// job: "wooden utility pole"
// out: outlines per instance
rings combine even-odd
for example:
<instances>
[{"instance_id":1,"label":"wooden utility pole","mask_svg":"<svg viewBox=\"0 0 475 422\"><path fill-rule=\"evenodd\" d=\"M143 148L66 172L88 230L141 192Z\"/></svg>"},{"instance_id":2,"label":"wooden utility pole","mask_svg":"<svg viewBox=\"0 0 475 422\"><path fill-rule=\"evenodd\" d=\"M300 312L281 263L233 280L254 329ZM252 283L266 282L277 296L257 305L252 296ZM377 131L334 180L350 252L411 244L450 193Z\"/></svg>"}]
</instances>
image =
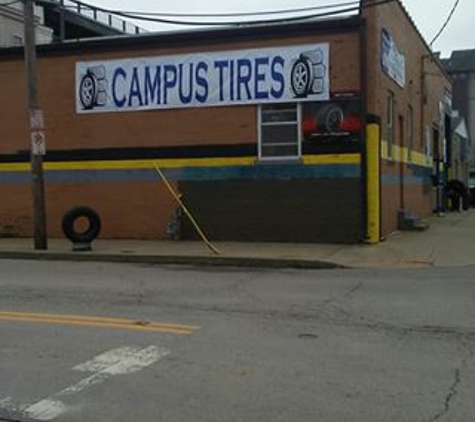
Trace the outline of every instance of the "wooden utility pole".
<instances>
[{"instance_id":1,"label":"wooden utility pole","mask_svg":"<svg viewBox=\"0 0 475 422\"><path fill-rule=\"evenodd\" d=\"M37 88L35 18L34 13L34 0L24 0L24 48L25 70L27 81L28 111L30 130L30 154L32 181L32 188L34 212L34 245L36 250L47 250L46 220L44 185L43 156L45 153L45 143L43 114L40 107Z\"/></svg>"}]
</instances>

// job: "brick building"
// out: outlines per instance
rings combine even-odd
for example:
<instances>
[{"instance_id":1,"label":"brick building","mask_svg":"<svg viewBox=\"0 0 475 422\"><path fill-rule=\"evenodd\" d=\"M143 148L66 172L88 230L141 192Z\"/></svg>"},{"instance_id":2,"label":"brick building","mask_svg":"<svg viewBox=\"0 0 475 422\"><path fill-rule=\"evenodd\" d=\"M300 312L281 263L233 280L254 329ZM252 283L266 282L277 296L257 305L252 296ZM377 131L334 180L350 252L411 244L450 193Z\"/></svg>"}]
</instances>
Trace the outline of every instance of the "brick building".
<instances>
[{"instance_id":1,"label":"brick building","mask_svg":"<svg viewBox=\"0 0 475 422\"><path fill-rule=\"evenodd\" d=\"M450 57L441 61L451 77L453 82L453 99L454 107L465 120L467 125L469 139L475 139L475 49L471 50L458 50L452 52ZM470 162L472 172L475 172L475 151L471 145L470 152Z\"/></svg>"},{"instance_id":2,"label":"brick building","mask_svg":"<svg viewBox=\"0 0 475 422\"><path fill-rule=\"evenodd\" d=\"M8 2L4 4L0 4L0 48L11 46L19 46L23 44L24 32L23 9L23 4L20 2ZM40 6L35 6L34 11L35 17L36 39L38 44L50 43L53 39L53 30L45 24L44 13L44 9Z\"/></svg>"},{"instance_id":3,"label":"brick building","mask_svg":"<svg viewBox=\"0 0 475 422\"><path fill-rule=\"evenodd\" d=\"M398 229L398 216L404 211L424 218L436 208L436 193L431 183L431 175L442 170L450 116L450 81L399 1L365 2L359 14L328 19L84 41L39 47L39 84L46 125L48 151L45 158L48 229L50 236L61 237L61 218L67 210L76 205L87 205L96 209L103 219L103 238L163 239L174 220L180 220L179 238L194 238L194 233L156 174L155 163L160 167L213 240L340 242L376 241ZM25 86L21 48L0 50L0 120L3 130L0 146L0 194L6 199L0 203L0 234L14 236L31 236L32 226L25 105Z\"/></svg>"}]
</instances>

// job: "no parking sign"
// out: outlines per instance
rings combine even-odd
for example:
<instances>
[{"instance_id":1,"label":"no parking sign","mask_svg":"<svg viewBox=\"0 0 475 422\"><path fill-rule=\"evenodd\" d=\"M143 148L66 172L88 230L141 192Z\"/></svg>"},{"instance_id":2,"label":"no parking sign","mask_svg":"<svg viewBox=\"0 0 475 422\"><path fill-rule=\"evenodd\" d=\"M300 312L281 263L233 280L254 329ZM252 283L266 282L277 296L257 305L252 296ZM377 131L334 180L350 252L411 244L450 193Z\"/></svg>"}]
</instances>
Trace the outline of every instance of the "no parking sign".
<instances>
[{"instance_id":1,"label":"no parking sign","mask_svg":"<svg viewBox=\"0 0 475 422\"><path fill-rule=\"evenodd\" d=\"M42 131L36 130L38 131L32 131L31 134L31 151L33 155L45 155L46 153L46 140L45 133Z\"/></svg>"}]
</instances>

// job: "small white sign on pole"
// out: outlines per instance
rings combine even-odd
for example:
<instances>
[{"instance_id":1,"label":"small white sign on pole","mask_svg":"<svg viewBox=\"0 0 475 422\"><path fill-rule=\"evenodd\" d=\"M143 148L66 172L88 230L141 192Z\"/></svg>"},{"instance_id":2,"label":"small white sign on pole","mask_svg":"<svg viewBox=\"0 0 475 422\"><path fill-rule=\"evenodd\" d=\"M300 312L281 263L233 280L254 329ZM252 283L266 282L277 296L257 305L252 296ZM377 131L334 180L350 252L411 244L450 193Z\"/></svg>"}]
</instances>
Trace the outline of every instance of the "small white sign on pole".
<instances>
[{"instance_id":1,"label":"small white sign on pole","mask_svg":"<svg viewBox=\"0 0 475 422\"><path fill-rule=\"evenodd\" d=\"M40 130L36 130L31 132L31 151L33 155L43 155L43 157L46 153L46 142L45 133Z\"/></svg>"},{"instance_id":2,"label":"small white sign on pole","mask_svg":"<svg viewBox=\"0 0 475 422\"><path fill-rule=\"evenodd\" d=\"M42 110L39 109L35 109L30 111L30 127L32 131L40 131L44 130L44 115Z\"/></svg>"}]
</instances>

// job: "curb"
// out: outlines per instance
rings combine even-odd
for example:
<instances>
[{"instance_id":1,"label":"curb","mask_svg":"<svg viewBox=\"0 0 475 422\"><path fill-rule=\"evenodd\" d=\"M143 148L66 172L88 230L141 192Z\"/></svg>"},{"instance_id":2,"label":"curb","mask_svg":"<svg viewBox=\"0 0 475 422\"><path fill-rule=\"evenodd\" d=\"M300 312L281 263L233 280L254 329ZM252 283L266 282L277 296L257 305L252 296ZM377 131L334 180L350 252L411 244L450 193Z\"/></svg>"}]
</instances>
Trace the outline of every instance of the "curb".
<instances>
[{"instance_id":1,"label":"curb","mask_svg":"<svg viewBox=\"0 0 475 422\"><path fill-rule=\"evenodd\" d=\"M226 267L261 268L276 269L348 269L349 267L326 261L291 259L285 259L238 257L218 257L184 256L143 255L107 254L100 254L84 252L71 253L51 252L20 252L2 251L0 254L1 259L52 261L93 262L120 263L152 264L161 265L182 265L203 266Z\"/></svg>"}]
</instances>

